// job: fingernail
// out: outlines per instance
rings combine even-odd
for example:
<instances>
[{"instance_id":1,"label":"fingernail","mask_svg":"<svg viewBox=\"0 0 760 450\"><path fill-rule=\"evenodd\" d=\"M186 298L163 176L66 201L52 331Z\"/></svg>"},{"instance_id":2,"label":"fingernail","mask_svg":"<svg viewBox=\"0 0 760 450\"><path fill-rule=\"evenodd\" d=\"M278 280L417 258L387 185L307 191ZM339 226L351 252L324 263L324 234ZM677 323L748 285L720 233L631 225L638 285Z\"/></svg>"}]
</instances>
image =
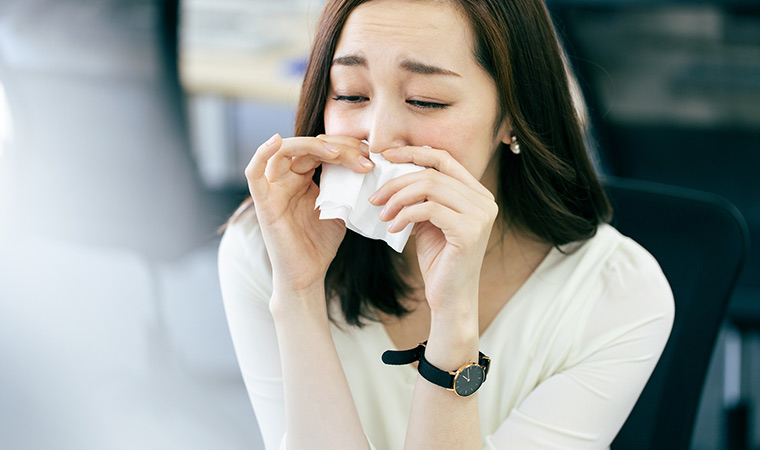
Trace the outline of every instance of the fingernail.
<instances>
[{"instance_id":1,"label":"fingernail","mask_svg":"<svg viewBox=\"0 0 760 450\"><path fill-rule=\"evenodd\" d=\"M366 154L370 153L369 152L369 146L363 140L359 147L362 152Z\"/></svg>"},{"instance_id":2,"label":"fingernail","mask_svg":"<svg viewBox=\"0 0 760 450\"><path fill-rule=\"evenodd\" d=\"M339 148L335 145L331 143L326 142L324 146L328 149L327 150L333 153L337 153L339 152Z\"/></svg>"},{"instance_id":3,"label":"fingernail","mask_svg":"<svg viewBox=\"0 0 760 450\"><path fill-rule=\"evenodd\" d=\"M363 156L359 156L359 164L366 168L370 168L374 167L374 164L367 158Z\"/></svg>"},{"instance_id":4,"label":"fingernail","mask_svg":"<svg viewBox=\"0 0 760 450\"><path fill-rule=\"evenodd\" d=\"M377 192L375 192L369 196L368 201L373 204L377 197Z\"/></svg>"},{"instance_id":5,"label":"fingernail","mask_svg":"<svg viewBox=\"0 0 760 450\"><path fill-rule=\"evenodd\" d=\"M273 135L266 141L265 146L269 147L269 146L273 145L276 140L278 136L278 133L276 133Z\"/></svg>"},{"instance_id":6,"label":"fingernail","mask_svg":"<svg viewBox=\"0 0 760 450\"><path fill-rule=\"evenodd\" d=\"M387 204L386 206L383 207L383 208L379 214L379 216L378 216L380 220L383 220L387 212L388 208Z\"/></svg>"}]
</instances>

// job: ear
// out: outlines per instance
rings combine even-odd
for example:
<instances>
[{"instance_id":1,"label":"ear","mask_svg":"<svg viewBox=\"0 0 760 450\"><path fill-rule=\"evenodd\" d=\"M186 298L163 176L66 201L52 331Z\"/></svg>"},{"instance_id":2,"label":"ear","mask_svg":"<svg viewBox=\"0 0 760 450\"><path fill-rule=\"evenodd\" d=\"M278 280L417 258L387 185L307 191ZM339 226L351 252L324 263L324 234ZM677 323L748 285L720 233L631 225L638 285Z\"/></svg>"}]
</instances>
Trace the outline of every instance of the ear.
<instances>
[{"instance_id":1,"label":"ear","mask_svg":"<svg viewBox=\"0 0 760 450\"><path fill-rule=\"evenodd\" d=\"M497 133L497 137L502 144L511 145L512 128L509 120L506 117L502 122Z\"/></svg>"}]
</instances>

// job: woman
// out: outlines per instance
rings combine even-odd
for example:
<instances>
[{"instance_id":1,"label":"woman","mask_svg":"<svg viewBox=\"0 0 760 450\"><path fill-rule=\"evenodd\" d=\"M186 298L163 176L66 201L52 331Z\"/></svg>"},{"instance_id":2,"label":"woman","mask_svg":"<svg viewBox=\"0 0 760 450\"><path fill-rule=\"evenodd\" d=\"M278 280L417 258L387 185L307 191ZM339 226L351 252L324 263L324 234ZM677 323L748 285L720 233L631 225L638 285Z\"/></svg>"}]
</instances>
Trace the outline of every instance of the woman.
<instances>
[{"instance_id":1,"label":"woman","mask_svg":"<svg viewBox=\"0 0 760 450\"><path fill-rule=\"evenodd\" d=\"M647 252L606 224L611 209L587 159L560 52L547 12L540 0L333 0L326 5L310 57L298 112L295 139L273 137L259 148L245 171L252 197L231 219L220 246L220 275L228 322L246 384L267 449L459 449L606 448L624 422L664 347L673 319L672 296L658 265ZM414 223L414 235L399 256L380 241L372 241L347 231L341 220L319 220L314 207L321 164L339 164L361 174L372 170L369 152L380 153L391 163L413 163L428 169L389 180L368 201L384 207L380 217L394 233ZM418 349L386 355L386 361L410 365L392 366L380 361L385 349ZM457 380L446 373L461 369Z\"/></svg>"}]
</instances>

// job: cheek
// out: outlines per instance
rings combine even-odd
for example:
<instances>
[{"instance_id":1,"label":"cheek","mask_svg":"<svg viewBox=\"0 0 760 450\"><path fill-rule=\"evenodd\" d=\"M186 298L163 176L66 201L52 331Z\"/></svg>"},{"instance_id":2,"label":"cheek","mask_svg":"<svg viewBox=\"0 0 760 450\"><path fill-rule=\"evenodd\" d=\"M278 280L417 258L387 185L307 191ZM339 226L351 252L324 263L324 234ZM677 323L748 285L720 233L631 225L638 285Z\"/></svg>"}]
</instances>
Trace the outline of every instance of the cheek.
<instances>
[{"instance_id":1,"label":"cheek","mask_svg":"<svg viewBox=\"0 0 760 450\"><path fill-rule=\"evenodd\" d=\"M460 118L456 116L443 118L416 120L410 121L410 129L412 129L411 144L420 146L427 145L432 147L446 150L459 160L458 156L462 153L459 149L466 146L466 142L469 132L462 124Z\"/></svg>"},{"instance_id":2,"label":"cheek","mask_svg":"<svg viewBox=\"0 0 760 450\"><path fill-rule=\"evenodd\" d=\"M357 132L358 128L357 118L348 111L332 106L331 106L329 102L324 111L324 116L325 134L332 135L352 136Z\"/></svg>"},{"instance_id":3,"label":"cheek","mask_svg":"<svg viewBox=\"0 0 760 450\"><path fill-rule=\"evenodd\" d=\"M471 121L463 120L461 116L429 127L422 127L418 129L417 139L418 145L428 145L435 148L445 149L474 176L479 179L483 174L495 151L493 140L493 130L490 123L486 124L479 121Z\"/></svg>"},{"instance_id":4,"label":"cheek","mask_svg":"<svg viewBox=\"0 0 760 450\"><path fill-rule=\"evenodd\" d=\"M324 120L324 126L326 134L331 135L336 134L334 131L340 122L336 116L336 110L328 104L325 108L323 116Z\"/></svg>"}]
</instances>

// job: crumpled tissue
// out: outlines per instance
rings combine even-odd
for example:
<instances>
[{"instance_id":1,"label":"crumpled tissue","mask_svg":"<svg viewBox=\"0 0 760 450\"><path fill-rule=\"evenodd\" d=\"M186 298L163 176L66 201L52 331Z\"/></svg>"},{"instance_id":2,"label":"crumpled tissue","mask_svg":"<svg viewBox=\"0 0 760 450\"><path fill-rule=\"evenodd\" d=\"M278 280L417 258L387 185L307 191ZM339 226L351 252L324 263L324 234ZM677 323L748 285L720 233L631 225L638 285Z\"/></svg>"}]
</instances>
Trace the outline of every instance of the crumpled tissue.
<instances>
[{"instance_id":1,"label":"crumpled tissue","mask_svg":"<svg viewBox=\"0 0 760 450\"><path fill-rule=\"evenodd\" d=\"M369 197L388 181L399 176L423 170L426 168L409 163L394 164L388 161L379 153L370 153L370 159L375 165L372 171L366 174L357 173L341 165L323 164L320 182L320 193L316 199L315 208L320 208L320 220L342 219L348 228L368 238L383 240L397 252L401 253L411 234L413 224L409 224L401 232L391 233L387 231L387 223L380 221L379 216L383 206L374 206L368 201Z\"/></svg>"}]
</instances>

